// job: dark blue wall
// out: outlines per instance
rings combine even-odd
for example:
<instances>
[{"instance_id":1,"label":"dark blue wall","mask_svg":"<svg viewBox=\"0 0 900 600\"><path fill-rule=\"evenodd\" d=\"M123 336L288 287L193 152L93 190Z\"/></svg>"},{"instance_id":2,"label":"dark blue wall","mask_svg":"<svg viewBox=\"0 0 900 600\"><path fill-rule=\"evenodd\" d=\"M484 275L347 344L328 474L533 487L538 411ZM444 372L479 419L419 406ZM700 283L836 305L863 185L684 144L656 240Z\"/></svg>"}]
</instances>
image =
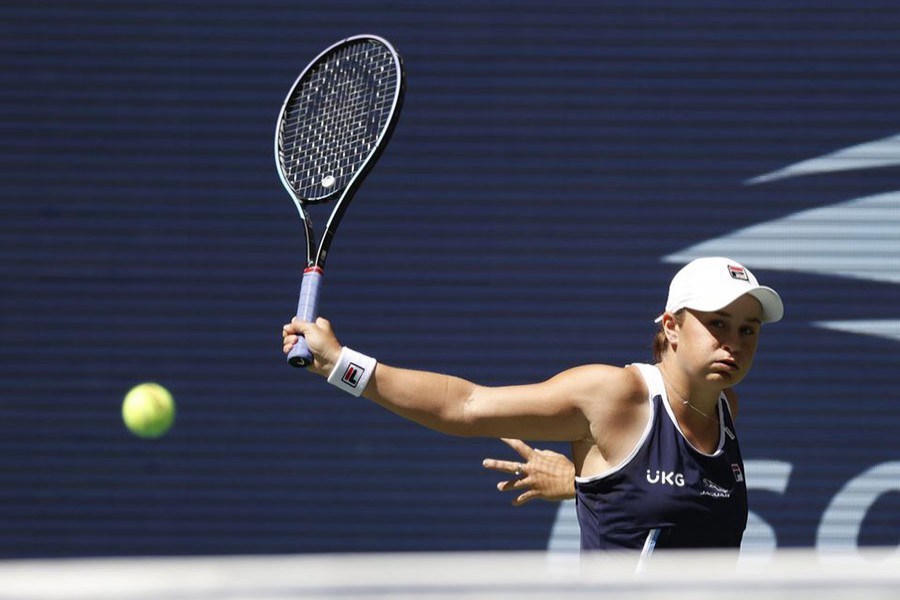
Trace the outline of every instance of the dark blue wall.
<instances>
[{"instance_id":1,"label":"dark blue wall","mask_svg":"<svg viewBox=\"0 0 900 600\"><path fill-rule=\"evenodd\" d=\"M286 366L280 352L280 326L295 310L303 244L297 215L276 174L271 142L280 102L299 71L323 47L350 34L373 31L390 39L405 57L409 91L393 142L353 202L329 259L323 308L345 343L389 363L449 372L489 384L536 381L578 363L644 361L671 274L690 256L715 252L742 260L783 294L787 320L764 330L755 372L742 386L741 434L746 459L790 469L751 490L751 508L783 546L900 544L900 411L895 383L900 363L900 201L896 197L900 143L821 163L815 172L754 183L753 178L820 156L896 135L900 127L900 8L894 2L610 2L604 1L398 2L59 2L6 2L0 8L2 134L0 196L0 557L545 548L557 510L546 502L512 510L480 466L482 456L508 454L498 441L454 439L419 428ZM142 442L125 431L118 412L127 389L147 379L169 386L179 403L178 424L162 441Z\"/></svg>"}]
</instances>

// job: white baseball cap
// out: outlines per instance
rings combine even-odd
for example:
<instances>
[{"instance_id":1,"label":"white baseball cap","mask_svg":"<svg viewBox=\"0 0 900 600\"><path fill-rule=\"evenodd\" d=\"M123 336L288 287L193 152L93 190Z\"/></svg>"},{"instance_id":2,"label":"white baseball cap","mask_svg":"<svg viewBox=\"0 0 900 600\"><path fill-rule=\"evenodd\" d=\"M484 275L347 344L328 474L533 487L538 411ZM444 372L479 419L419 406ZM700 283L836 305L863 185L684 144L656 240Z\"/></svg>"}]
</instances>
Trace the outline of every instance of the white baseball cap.
<instances>
[{"instance_id":1,"label":"white baseball cap","mask_svg":"<svg viewBox=\"0 0 900 600\"><path fill-rule=\"evenodd\" d=\"M759 301L763 308L762 323L777 322L782 319L784 311L782 300L774 289L759 284L755 276L745 267L732 259L721 257L705 257L693 260L676 273L671 282L665 311L671 313L686 308L707 312L714 312L727 306L745 294L750 294ZM659 322L663 319L661 314L655 321Z\"/></svg>"}]
</instances>

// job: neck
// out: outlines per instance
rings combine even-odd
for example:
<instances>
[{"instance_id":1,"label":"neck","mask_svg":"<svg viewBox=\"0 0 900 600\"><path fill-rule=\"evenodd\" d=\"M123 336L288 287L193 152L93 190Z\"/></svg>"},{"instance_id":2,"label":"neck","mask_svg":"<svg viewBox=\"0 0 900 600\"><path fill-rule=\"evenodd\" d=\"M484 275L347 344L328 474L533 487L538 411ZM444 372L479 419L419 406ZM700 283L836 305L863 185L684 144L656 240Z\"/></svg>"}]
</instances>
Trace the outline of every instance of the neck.
<instances>
[{"instance_id":1,"label":"neck","mask_svg":"<svg viewBox=\"0 0 900 600\"><path fill-rule=\"evenodd\" d=\"M685 417L696 418L704 417L707 419L717 421L718 419L716 407L721 391L718 387L693 383L687 374L671 364L671 361L662 360L657 366L662 373L670 403Z\"/></svg>"}]
</instances>

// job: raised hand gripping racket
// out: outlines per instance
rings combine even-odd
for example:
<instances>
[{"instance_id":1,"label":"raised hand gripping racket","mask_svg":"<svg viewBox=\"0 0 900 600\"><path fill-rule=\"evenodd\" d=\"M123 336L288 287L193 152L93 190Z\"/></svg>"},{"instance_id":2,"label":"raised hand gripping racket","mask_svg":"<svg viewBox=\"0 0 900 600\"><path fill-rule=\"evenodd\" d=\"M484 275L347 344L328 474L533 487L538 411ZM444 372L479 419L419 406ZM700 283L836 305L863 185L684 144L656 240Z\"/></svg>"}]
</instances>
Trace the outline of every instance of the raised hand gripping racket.
<instances>
[{"instance_id":1,"label":"raised hand gripping racket","mask_svg":"<svg viewBox=\"0 0 900 600\"><path fill-rule=\"evenodd\" d=\"M335 231L355 192L386 146L399 116L405 91L405 75L401 58L388 41L374 35L357 35L337 42L318 55L302 72L287 95L279 115L275 137L275 157L281 181L295 202L304 226L307 263L302 279L297 312L298 320L315 321L325 262ZM309 205L328 203L337 199L317 248L308 209ZM288 355L288 362L295 367L305 367L313 361L305 340L301 338Z\"/></svg>"}]
</instances>

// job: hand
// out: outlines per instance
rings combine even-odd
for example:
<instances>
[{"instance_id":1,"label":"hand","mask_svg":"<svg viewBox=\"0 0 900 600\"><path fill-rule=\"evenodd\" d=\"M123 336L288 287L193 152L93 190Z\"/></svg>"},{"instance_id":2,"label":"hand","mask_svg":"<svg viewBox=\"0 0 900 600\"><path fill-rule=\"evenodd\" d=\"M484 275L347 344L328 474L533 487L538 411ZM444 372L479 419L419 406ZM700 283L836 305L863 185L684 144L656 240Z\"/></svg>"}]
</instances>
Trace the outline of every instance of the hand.
<instances>
[{"instance_id":1,"label":"hand","mask_svg":"<svg viewBox=\"0 0 900 600\"><path fill-rule=\"evenodd\" d=\"M314 360L307 368L313 372L327 377L334 367L340 355L342 346L336 337L328 320L320 317L313 323L301 321L294 317L290 323L284 325L282 333L283 341L283 351L286 356L296 343L300 336L304 336Z\"/></svg>"},{"instance_id":2,"label":"hand","mask_svg":"<svg viewBox=\"0 0 900 600\"><path fill-rule=\"evenodd\" d=\"M515 479L500 482L496 485L499 491L513 491L526 490L511 503L516 507L534 499L541 499L549 501L561 501L574 497L575 466L566 456L553 451L535 449L520 440L512 439L501 440L519 453L526 463L506 461L488 458L483 461L483 467L514 475Z\"/></svg>"}]
</instances>

